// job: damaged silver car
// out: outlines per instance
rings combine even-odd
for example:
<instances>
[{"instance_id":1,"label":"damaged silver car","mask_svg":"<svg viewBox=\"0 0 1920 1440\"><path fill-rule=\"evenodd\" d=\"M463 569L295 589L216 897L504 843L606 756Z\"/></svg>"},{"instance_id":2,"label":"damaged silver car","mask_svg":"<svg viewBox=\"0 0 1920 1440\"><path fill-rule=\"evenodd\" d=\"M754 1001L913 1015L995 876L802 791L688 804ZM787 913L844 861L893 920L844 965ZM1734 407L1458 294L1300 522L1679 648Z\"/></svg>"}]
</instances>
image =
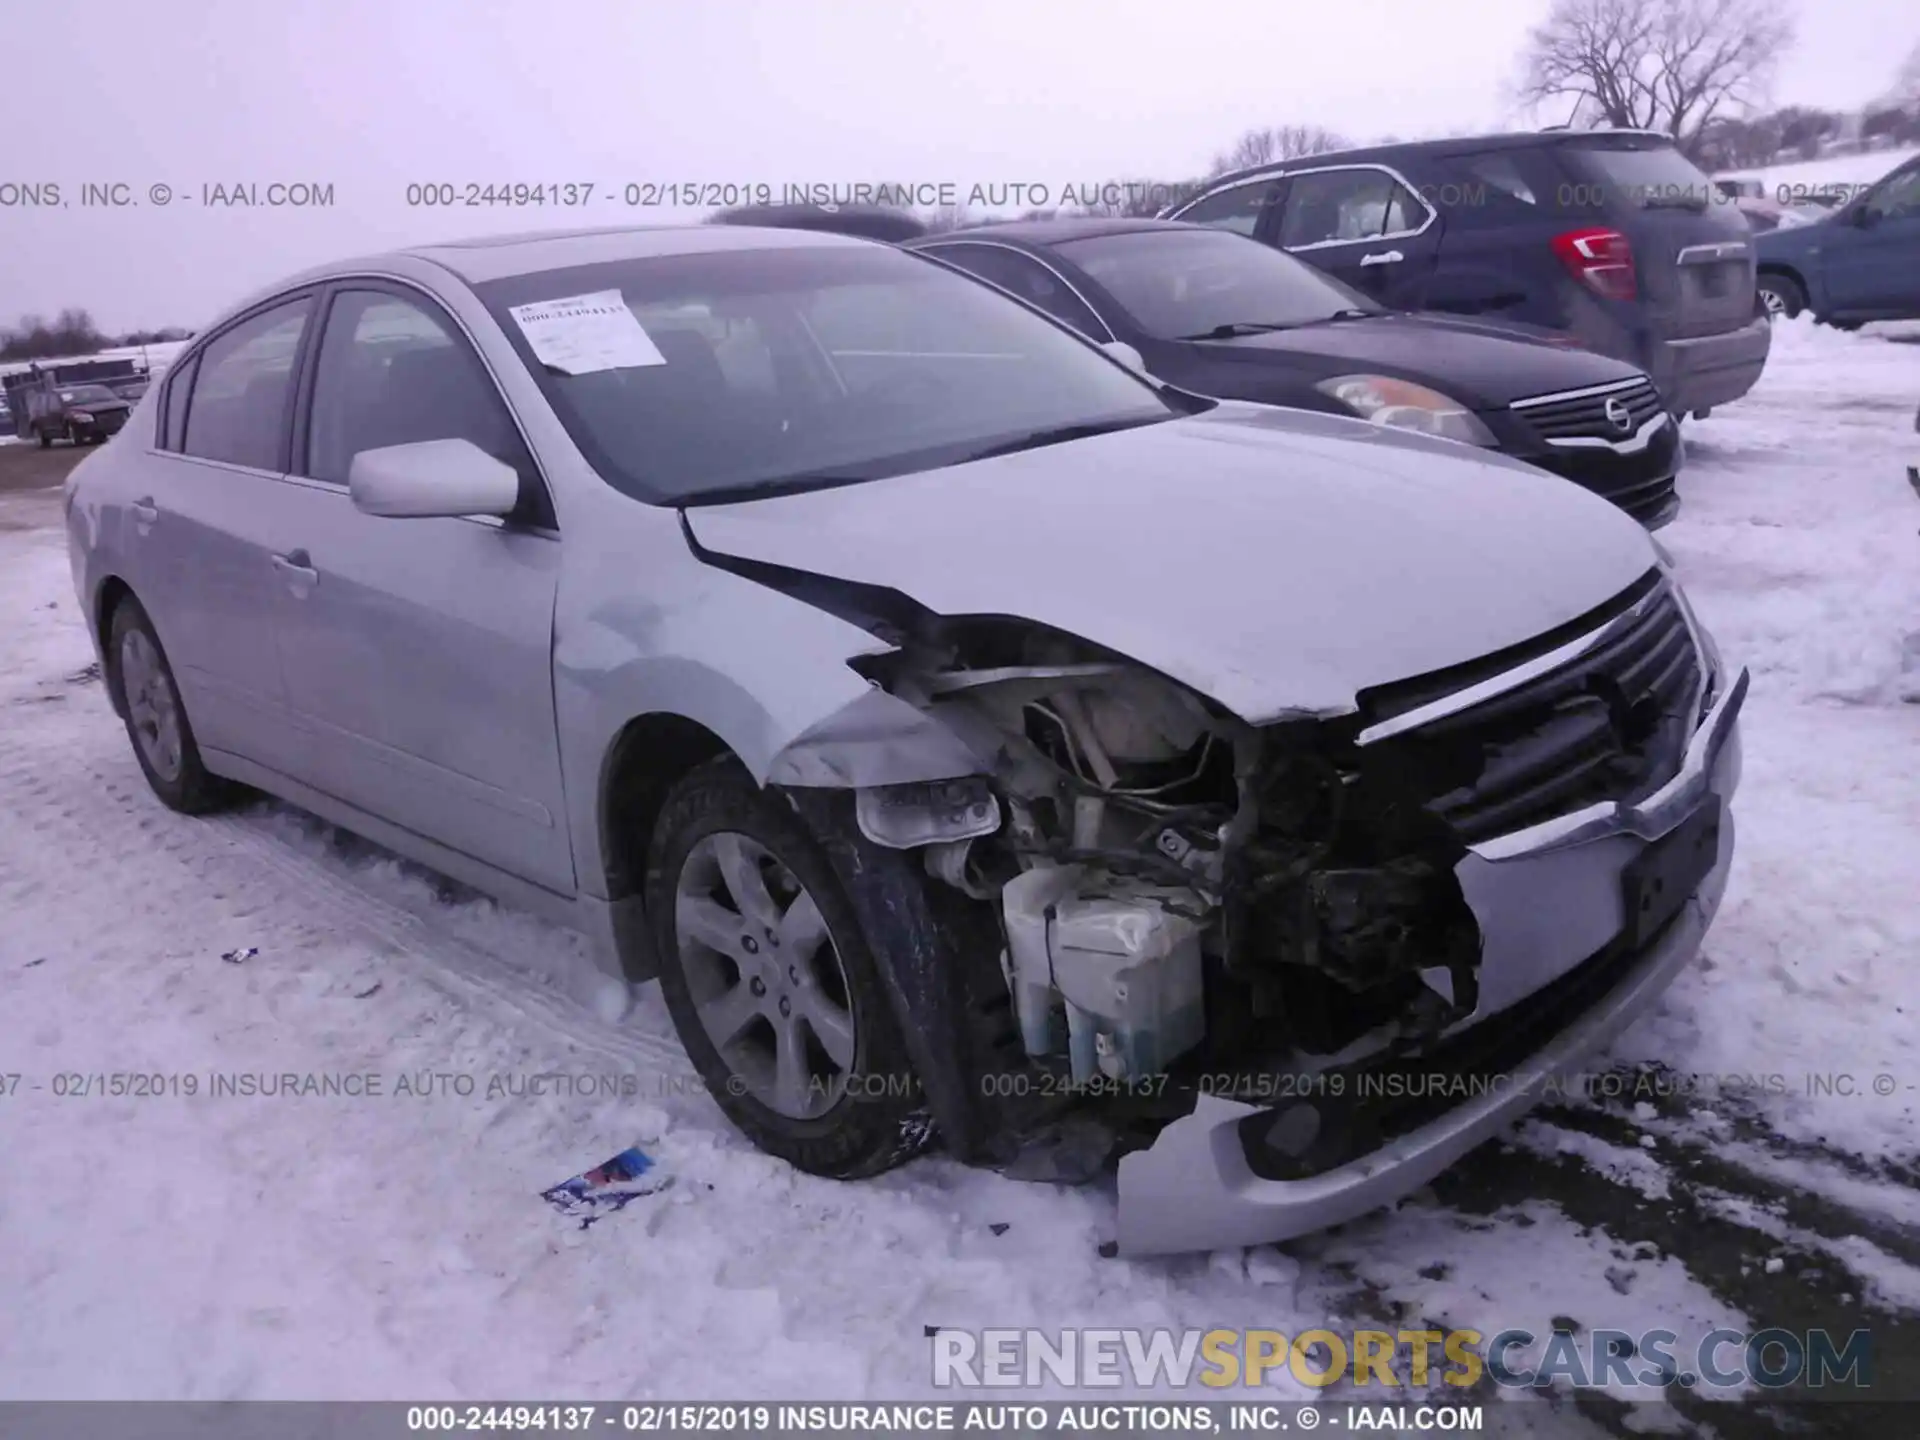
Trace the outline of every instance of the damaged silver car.
<instances>
[{"instance_id":1,"label":"damaged silver car","mask_svg":"<svg viewBox=\"0 0 1920 1440\"><path fill-rule=\"evenodd\" d=\"M1699 947L1728 873L1745 672L1728 673L1646 533L1603 501L1516 461L1360 420L1200 399L1161 387L1039 313L909 252L831 234L715 227L591 232L438 246L310 271L250 301L195 339L114 444L76 468L65 496L75 582L137 760L166 804L201 812L248 786L272 792L443 872L589 933L614 975L659 982L681 1038L720 1107L758 1146L820 1176L869 1176L931 1147L1020 1176L1119 1178L1118 1244L1131 1254L1272 1241L1346 1219L1408 1193L1508 1122L1652 1003Z\"/></svg>"}]
</instances>

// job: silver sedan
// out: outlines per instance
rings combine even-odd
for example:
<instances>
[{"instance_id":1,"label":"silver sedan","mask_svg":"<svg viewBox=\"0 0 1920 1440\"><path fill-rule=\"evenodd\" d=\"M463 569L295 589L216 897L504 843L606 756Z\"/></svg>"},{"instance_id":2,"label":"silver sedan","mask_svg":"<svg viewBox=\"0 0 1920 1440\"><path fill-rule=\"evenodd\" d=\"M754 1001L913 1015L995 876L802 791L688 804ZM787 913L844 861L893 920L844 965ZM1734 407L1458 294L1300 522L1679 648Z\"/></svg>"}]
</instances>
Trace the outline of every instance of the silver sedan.
<instances>
[{"instance_id":1,"label":"silver sedan","mask_svg":"<svg viewBox=\"0 0 1920 1440\"><path fill-rule=\"evenodd\" d=\"M1655 999L1701 944L1729 865L1744 673L1726 672L1649 537L1600 499L1515 461L1354 420L1198 399L1160 386L1024 304L912 253L827 234L710 227L568 234L440 246L316 269L250 299L193 341L114 441L74 470L66 498L74 581L138 762L162 802L191 813L266 790L470 884L587 932L614 976L658 981L683 1041L723 1111L759 1146L816 1175L866 1176L939 1144L969 1162L1094 1175L1118 1159L1120 1246L1141 1253L1281 1239L1402 1196L1519 1114Z\"/></svg>"}]
</instances>

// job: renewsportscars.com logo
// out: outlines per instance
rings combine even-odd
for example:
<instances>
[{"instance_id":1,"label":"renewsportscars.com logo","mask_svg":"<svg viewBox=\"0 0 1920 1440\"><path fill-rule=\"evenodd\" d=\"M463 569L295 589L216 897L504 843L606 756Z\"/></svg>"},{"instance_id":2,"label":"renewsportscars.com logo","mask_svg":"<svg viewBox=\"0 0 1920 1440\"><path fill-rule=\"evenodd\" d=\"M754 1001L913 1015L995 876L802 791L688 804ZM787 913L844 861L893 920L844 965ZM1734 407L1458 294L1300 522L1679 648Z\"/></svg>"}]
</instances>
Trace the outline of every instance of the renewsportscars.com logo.
<instances>
[{"instance_id":1,"label":"renewsportscars.com logo","mask_svg":"<svg viewBox=\"0 0 1920 1440\"><path fill-rule=\"evenodd\" d=\"M1285 1374L1304 1385L1425 1389L1436 1384L1467 1389L1486 1379L1503 1388L1624 1387L1742 1389L1871 1387L1872 1346L1869 1331L1856 1330L1840 1340L1824 1330L1713 1331L1689 1343L1669 1329L1538 1334L1518 1327L1488 1335L1476 1330L1307 1330L1292 1336L1278 1330L1002 1329L942 1329L931 1337L932 1380L935 1387L1071 1388L1260 1387Z\"/></svg>"}]
</instances>

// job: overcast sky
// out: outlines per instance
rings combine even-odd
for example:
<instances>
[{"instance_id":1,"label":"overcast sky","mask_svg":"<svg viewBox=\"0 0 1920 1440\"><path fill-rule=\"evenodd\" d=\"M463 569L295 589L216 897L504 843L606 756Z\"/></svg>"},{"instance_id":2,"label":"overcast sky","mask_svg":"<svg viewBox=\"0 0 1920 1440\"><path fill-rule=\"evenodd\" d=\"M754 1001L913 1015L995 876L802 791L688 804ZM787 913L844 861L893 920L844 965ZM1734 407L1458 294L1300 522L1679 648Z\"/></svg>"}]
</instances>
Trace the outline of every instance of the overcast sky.
<instances>
[{"instance_id":1,"label":"overcast sky","mask_svg":"<svg viewBox=\"0 0 1920 1440\"><path fill-rule=\"evenodd\" d=\"M108 330L202 323L245 291L314 262L436 237L686 217L624 203L626 184L840 184L876 179L923 185L1063 186L1123 175L1191 176L1248 127L1305 121L1363 139L1503 127L1519 119L1506 100L1519 49L1547 0L971 0L964 6L909 5L896 0L428 0L95 0L84 7L3 0L0 19L7 57L0 98L0 324L78 304ZM1920 29L1914 0L1804 0L1800 42L1780 64L1776 100L1851 109L1885 88ZM410 208L408 183L591 182L595 203L574 211ZM330 207L208 207L203 185L330 184ZM126 207L83 206L85 184L126 186Z\"/></svg>"}]
</instances>

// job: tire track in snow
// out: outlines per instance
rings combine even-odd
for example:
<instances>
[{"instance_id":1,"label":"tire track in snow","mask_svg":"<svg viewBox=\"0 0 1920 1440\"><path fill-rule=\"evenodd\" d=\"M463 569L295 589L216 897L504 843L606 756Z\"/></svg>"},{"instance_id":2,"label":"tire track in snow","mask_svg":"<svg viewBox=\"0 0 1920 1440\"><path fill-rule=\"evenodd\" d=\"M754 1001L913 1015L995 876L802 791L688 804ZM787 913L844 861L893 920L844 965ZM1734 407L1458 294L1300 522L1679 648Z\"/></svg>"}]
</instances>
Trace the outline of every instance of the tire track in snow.
<instances>
[{"instance_id":1,"label":"tire track in snow","mask_svg":"<svg viewBox=\"0 0 1920 1440\"><path fill-rule=\"evenodd\" d=\"M342 923L408 963L437 986L496 1015L539 1025L551 1036L608 1060L623 1064L642 1057L661 1073L692 1077L695 1072L669 1027L636 1004L627 1024L609 1025L585 1006L541 983L530 966L458 932L440 902L402 903L383 893L384 887L360 866L346 868L290 845L269 828L280 802L268 801L267 806L212 818L213 826L253 863L299 890L304 901L324 907ZM573 939L568 931L544 926L553 945L566 947ZM398 867L408 862L380 853Z\"/></svg>"},{"instance_id":2,"label":"tire track in snow","mask_svg":"<svg viewBox=\"0 0 1920 1440\"><path fill-rule=\"evenodd\" d=\"M151 797L116 720L108 730L114 756L94 727L66 714L48 752L33 745L32 727L22 725L0 751L0 784L19 798L14 827L68 849L106 849L111 860L157 845L203 882L213 870L224 872L232 889L261 882L339 930L359 936L381 955L398 960L449 999L499 1018L536 1027L549 1039L623 1068L639 1062L662 1075L687 1079L696 1075L670 1029L646 1007L635 1006L626 1025L612 1025L528 973L534 969L460 934L435 901L412 908L388 898L377 881L302 850L272 832L281 803L267 800L236 812L204 817L173 817ZM108 803L119 839L101 833L84 792ZM570 933L526 917L543 928L556 946L572 946ZM22 757L8 764L9 751Z\"/></svg>"}]
</instances>

